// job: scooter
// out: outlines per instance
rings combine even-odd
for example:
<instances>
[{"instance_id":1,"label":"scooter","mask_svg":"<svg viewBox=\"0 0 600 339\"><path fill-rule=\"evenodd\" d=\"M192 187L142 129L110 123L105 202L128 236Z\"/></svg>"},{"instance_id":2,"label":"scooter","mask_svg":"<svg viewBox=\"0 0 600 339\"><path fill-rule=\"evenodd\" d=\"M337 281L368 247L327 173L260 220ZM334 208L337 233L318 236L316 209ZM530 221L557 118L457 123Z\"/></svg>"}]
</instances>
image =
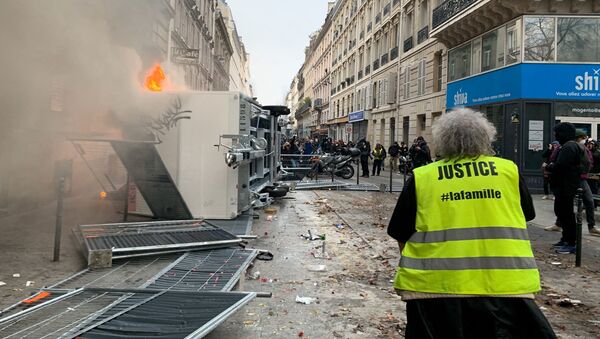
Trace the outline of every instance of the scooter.
<instances>
[{"instance_id":1,"label":"scooter","mask_svg":"<svg viewBox=\"0 0 600 339\"><path fill-rule=\"evenodd\" d=\"M313 165L311 169L307 174L307 177L313 179L319 174L325 174L331 175L332 171L337 176L347 180L354 176L354 168L351 164L360 156L360 150L353 148L349 149L343 150L338 154L326 154L313 160Z\"/></svg>"}]
</instances>

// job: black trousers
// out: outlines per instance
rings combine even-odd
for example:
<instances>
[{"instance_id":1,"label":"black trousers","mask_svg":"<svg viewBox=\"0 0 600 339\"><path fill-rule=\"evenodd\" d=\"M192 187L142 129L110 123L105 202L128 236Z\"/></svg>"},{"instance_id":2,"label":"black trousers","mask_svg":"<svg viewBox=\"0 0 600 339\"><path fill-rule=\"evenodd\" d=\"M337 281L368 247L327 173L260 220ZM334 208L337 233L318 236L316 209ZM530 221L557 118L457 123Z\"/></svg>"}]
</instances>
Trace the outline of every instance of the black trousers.
<instances>
[{"instance_id":1,"label":"black trousers","mask_svg":"<svg viewBox=\"0 0 600 339\"><path fill-rule=\"evenodd\" d=\"M369 170L368 161L369 157L367 156L362 155L360 158L361 165L362 171L362 175L368 177L369 175Z\"/></svg>"},{"instance_id":2,"label":"black trousers","mask_svg":"<svg viewBox=\"0 0 600 339\"><path fill-rule=\"evenodd\" d=\"M482 297L478 298L444 298L411 300L407 301L407 318L406 339L417 339L489 339L505 338L518 339L556 338L555 334L547 320L533 300L521 298L503 298Z\"/></svg>"},{"instance_id":3,"label":"black trousers","mask_svg":"<svg viewBox=\"0 0 600 339\"><path fill-rule=\"evenodd\" d=\"M372 175L378 175L379 177L382 168L383 160L374 160L373 165Z\"/></svg>"},{"instance_id":4,"label":"black trousers","mask_svg":"<svg viewBox=\"0 0 600 339\"><path fill-rule=\"evenodd\" d=\"M555 214L560 223L562 230L562 241L569 243L569 245L575 245L576 239L576 223L574 211L574 202L575 194L570 194L560 193L555 195L554 208Z\"/></svg>"},{"instance_id":5,"label":"black trousers","mask_svg":"<svg viewBox=\"0 0 600 339\"><path fill-rule=\"evenodd\" d=\"M548 196L549 194L549 177L545 176L544 175L543 181L543 185L544 195Z\"/></svg>"}]
</instances>

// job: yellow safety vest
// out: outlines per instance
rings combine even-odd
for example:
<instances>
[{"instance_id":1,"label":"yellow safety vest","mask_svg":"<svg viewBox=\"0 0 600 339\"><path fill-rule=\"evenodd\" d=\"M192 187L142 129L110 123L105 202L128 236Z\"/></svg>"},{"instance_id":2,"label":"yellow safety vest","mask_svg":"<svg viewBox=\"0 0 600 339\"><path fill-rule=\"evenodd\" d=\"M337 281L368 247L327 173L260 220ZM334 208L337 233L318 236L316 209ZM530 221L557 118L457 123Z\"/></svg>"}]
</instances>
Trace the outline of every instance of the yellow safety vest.
<instances>
[{"instance_id":1,"label":"yellow safety vest","mask_svg":"<svg viewBox=\"0 0 600 339\"><path fill-rule=\"evenodd\" d=\"M406 243L396 275L394 287L399 290L444 294L473 295L509 295L533 293L540 290L540 279L528 235L525 218L520 204L519 177L516 165L511 161L494 157L482 156L475 159L436 162L414 170L417 205L416 232Z\"/></svg>"}]
</instances>

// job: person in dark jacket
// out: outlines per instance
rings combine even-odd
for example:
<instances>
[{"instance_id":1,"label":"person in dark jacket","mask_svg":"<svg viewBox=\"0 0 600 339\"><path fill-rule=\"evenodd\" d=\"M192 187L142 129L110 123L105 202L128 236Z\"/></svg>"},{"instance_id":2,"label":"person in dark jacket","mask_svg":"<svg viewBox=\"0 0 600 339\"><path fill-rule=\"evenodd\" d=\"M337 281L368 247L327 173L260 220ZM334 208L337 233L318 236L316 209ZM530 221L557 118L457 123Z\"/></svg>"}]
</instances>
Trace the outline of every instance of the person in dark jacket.
<instances>
[{"instance_id":1,"label":"person in dark jacket","mask_svg":"<svg viewBox=\"0 0 600 339\"><path fill-rule=\"evenodd\" d=\"M429 147L427 143L421 135L416 139L414 144L409 151L411 157L413 162L414 168L417 168L428 164L432 162L431 155Z\"/></svg>"},{"instance_id":2,"label":"person in dark jacket","mask_svg":"<svg viewBox=\"0 0 600 339\"><path fill-rule=\"evenodd\" d=\"M577 190L580 186L580 174L578 170L583 152L580 146L575 142L576 136L576 129L574 125L567 122L556 125L554 129L555 135L555 139L559 142L561 146L558 152L556 161L551 163L546 167L554 178L561 178L561 180L551 180L550 185L555 197L554 210L558 220L562 229L562 238L554 245L558 253L575 253L576 245L576 223L574 211L574 200Z\"/></svg>"},{"instance_id":3,"label":"person in dark jacket","mask_svg":"<svg viewBox=\"0 0 600 339\"><path fill-rule=\"evenodd\" d=\"M369 158L371 155L371 148L370 144L365 138L361 138L357 144L357 148L361 151L360 159L362 171L362 177L364 177L368 178L369 176L369 167L368 162Z\"/></svg>"},{"instance_id":4,"label":"person in dark jacket","mask_svg":"<svg viewBox=\"0 0 600 339\"><path fill-rule=\"evenodd\" d=\"M543 181L544 196L541 198L544 200L548 199L550 194L549 190L550 172L546 168L550 162L550 158L554 150L560 144L556 141L553 141L548 147L542 154L543 163L542 166L544 182Z\"/></svg>"},{"instance_id":5,"label":"person in dark jacket","mask_svg":"<svg viewBox=\"0 0 600 339\"><path fill-rule=\"evenodd\" d=\"M394 142L388 149L388 154L390 158L390 165L392 173L398 172L398 162L400 154L400 147L398 144L398 142Z\"/></svg>"},{"instance_id":6,"label":"person in dark jacket","mask_svg":"<svg viewBox=\"0 0 600 339\"><path fill-rule=\"evenodd\" d=\"M408 156L409 154L409 149L405 142L401 142L400 147L399 153L400 151L400 156Z\"/></svg>"}]
</instances>

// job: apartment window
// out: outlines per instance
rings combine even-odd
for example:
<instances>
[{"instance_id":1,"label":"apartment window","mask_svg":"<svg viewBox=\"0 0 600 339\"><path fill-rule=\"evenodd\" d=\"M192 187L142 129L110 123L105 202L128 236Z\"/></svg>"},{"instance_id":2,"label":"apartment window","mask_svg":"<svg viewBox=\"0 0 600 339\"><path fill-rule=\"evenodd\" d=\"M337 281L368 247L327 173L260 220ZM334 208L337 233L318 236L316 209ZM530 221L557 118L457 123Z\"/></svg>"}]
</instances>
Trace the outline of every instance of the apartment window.
<instances>
[{"instance_id":1,"label":"apartment window","mask_svg":"<svg viewBox=\"0 0 600 339\"><path fill-rule=\"evenodd\" d=\"M360 111L364 109L362 99L362 89L359 89L357 92L357 100L358 98L357 107L358 111Z\"/></svg>"},{"instance_id":2,"label":"apartment window","mask_svg":"<svg viewBox=\"0 0 600 339\"><path fill-rule=\"evenodd\" d=\"M406 66L404 70L404 84L403 82L404 98L405 100L409 98L410 94L410 66Z\"/></svg>"},{"instance_id":3,"label":"apartment window","mask_svg":"<svg viewBox=\"0 0 600 339\"><path fill-rule=\"evenodd\" d=\"M413 13L412 11L405 14L404 26L403 30L404 34L404 40L405 40L413 36Z\"/></svg>"},{"instance_id":4,"label":"apartment window","mask_svg":"<svg viewBox=\"0 0 600 339\"><path fill-rule=\"evenodd\" d=\"M425 27L429 26L429 20L428 1L424 0L420 2L420 19L419 28L421 29Z\"/></svg>"},{"instance_id":5,"label":"apartment window","mask_svg":"<svg viewBox=\"0 0 600 339\"><path fill-rule=\"evenodd\" d=\"M423 59L419 62L418 73L418 95L422 95L425 94L426 74L426 61L427 60Z\"/></svg>"},{"instance_id":6,"label":"apartment window","mask_svg":"<svg viewBox=\"0 0 600 339\"><path fill-rule=\"evenodd\" d=\"M558 40L557 52L558 61L571 62L600 62L600 19L596 18L558 18L558 37L562 37Z\"/></svg>"},{"instance_id":7,"label":"apartment window","mask_svg":"<svg viewBox=\"0 0 600 339\"><path fill-rule=\"evenodd\" d=\"M438 92L442 90L443 64L443 57L441 52L439 52L435 54L434 59L434 92Z\"/></svg>"},{"instance_id":8,"label":"apartment window","mask_svg":"<svg viewBox=\"0 0 600 339\"><path fill-rule=\"evenodd\" d=\"M554 61L555 28L555 18L547 17L525 17L525 60L530 61Z\"/></svg>"},{"instance_id":9,"label":"apartment window","mask_svg":"<svg viewBox=\"0 0 600 339\"><path fill-rule=\"evenodd\" d=\"M520 62L521 60L521 19L519 19L507 25L506 42L506 64L508 65Z\"/></svg>"},{"instance_id":10,"label":"apartment window","mask_svg":"<svg viewBox=\"0 0 600 339\"><path fill-rule=\"evenodd\" d=\"M377 83L376 81L373 85L372 96L372 108L377 108L378 106L377 97L378 99L378 94L377 87L378 89Z\"/></svg>"},{"instance_id":11,"label":"apartment window","mask_svg":"<svg viewBox=\"0 0 600 339\"><path fill-rule=\"evenodd\" d=\"M482 41L482 52L481 72L504 66L504 56L505 50L504 45L506 38L506 27L503 26L498 29L491 32L483 36Z\"/></svg>"},{"instance_id":12,"label":"apartment window","mask_svg":"<svg viewBox=\"0 0 600 339\"><path fill-rule=\"evenodd\" d=\"M472 41L472 51L471 74L476 74L481 72L481 66L483 57L482 54L482 42L481 38L478 38Z\"/></svg>"},{"instance_id":13,"label":"apartment window","mask_svg":"<svg viewBox=\"0 0 600 339\"><path fill-rule=\"evenodd\" d=\"M460 47L450 51L448 54L448 69L449 67L448 73L449 81L454 81L466 77L470 75L471 61L471 42L470 42Z\"/></svg>"}]
</instances>

